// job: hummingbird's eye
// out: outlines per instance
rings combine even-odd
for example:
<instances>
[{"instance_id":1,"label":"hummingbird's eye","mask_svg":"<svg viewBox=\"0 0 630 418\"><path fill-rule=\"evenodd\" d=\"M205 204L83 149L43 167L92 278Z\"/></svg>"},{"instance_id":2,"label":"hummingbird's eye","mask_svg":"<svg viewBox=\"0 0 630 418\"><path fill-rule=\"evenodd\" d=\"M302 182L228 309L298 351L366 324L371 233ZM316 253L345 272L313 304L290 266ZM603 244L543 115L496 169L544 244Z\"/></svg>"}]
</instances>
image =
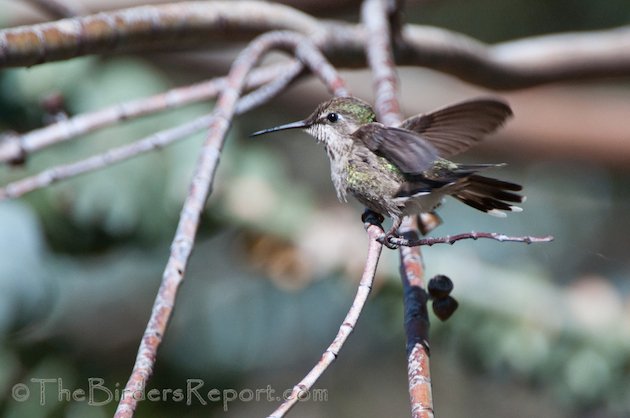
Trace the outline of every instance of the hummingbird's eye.
<instances>
[{"instance_id":1,"label":"hummingbird's eye","mask_svg":"<svg viewBox=\"0 0 630 418\"><path fill-rule=\"evenodd\" d=\"M340 116L336 113L332 112L333 113L328 113L327 118L328 121L332 123L334 123L338 121L339 117Z\"/></svg>"}]
</instances>

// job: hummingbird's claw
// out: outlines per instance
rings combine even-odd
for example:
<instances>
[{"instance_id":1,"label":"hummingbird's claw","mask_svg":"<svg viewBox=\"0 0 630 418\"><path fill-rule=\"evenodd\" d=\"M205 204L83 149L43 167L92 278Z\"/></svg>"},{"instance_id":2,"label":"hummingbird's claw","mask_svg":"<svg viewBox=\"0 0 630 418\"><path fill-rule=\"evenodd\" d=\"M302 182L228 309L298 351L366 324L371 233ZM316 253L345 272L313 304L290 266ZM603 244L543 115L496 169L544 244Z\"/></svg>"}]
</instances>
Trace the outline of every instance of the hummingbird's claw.
<instances>
[{"instance_id":1,"label":"hummingbird's claw","mask_svg":"<svg viewBox=\"0 0 630 418\"><path fill-rule=\"evenodd\" d=\"M377 240L388 248L391 249L398 249L399 245L392 242L392 239L400 238L396 234L392 234L388 232L380 236Z\"/></svg>"},{"instance_id":2,"label":"hummingbird's claw","mask_svg":"<svg viewBox=\"0 0 630 418\"><path fill-rule=\"evenodd\" d=\"M361 217L363 223L367 225L376 225L381 226L385 218L381 214L366 208L364 212ZM377 241L391 249L397 249L398 245L390 241L391 238L398 238L394 231L390 229L387 233L383 233L380 237L377 238Z\"/></svg>"}]
</instances>

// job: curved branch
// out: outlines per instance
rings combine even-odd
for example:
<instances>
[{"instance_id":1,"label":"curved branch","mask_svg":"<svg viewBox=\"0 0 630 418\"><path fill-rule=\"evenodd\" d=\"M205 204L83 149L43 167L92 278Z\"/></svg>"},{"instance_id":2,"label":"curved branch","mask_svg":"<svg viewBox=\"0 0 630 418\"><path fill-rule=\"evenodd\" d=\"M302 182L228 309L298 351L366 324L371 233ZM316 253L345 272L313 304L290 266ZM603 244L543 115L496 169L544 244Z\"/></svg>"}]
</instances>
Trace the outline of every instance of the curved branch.
<instances>
[{"instance_id":1,"label":"curved branch","mask_svg":"<svg viewBox=\"0 0 630 418\"><path fill-rule=\"evenodd\" d=\"M338 356L340 351L346 340L354 329L365 304L371 291L378 262L382 249L382 244L377 241L377 238L383 231L378 225L368 225L367 230L369 241L368 252L364 269L355 298L338 332L333 341L323 354L320 360L302 380L294 386L290 395L273 413L269 415L269 418L279 418L284 416L300 399L301 394L309 391L315 383Z\"/></svg>"},{"instance_id":2,"label":"curved branch","mask_svg":"<svg viewBox=\"0 0 630 418\"><path fill-rule=\"evenodd\" d=\"M77 161L48 168L36 174L11 182L0 188L0 201L17 198L31 192L79 175L108 167L146 152L163 148L178 140L185 138L206 128L213 122L214 114L205 115L181 125L158 132L132 143L110 149L102 153Z\"/></svg>"},{"instance_id":3,"label":"curved branch","mask_svg":"<svg viewBox=\"0 0 630 418\"><path fill-rule=\"evenodd\" d=\"M209 41L225 41L248 40L261 33L273 30L290 30L309 35L321 28L316 19L293 8L277 4L252 1L233 2L229 1L184 1L153 6L144 6L39 24L8 29L0 31L0 66L28 66L86 55L151 50L181 50L186 47L201 46L207 49Z\"/></svg>"},{"instance_id":4,"label":"curved branch","mask_svg":"<svg viewBox=\"0 0 630 418\"><path fill-rule=\"evenodd\" d=\"M490 46L464 35L438 28L407 25L403 33L399 64L423 66L450 74L473 84L499 90L509 90L535 86L547 83L630 76L630 55L626 53L630 48L630 26L600 31L566 33L526 38L505 42Z\"/></svg>"},{"instance_id":5,"label":"curved branch","mask_svg":"<svg viewBox=\"0 0 630 418\"><path fill-rule=\"evenodd\" d=\"M226 77L221 77L183 87L175 88L162 93L103 108L92 112L85 113L36 129L24 134L9 134L0 141L0 163L23 160L35 152L45 148L112 125L162 111L214 98L225 85ZM260 68L253 71L247 81L246 88L256 88L287 72L291 72L290 64L280 64Z\"/></svg>"},{"instance_id":6,"label":"curved branch","mask_svg":"<svg viewBox=\"0 0 630 418\"><path fill-rule=\"evenodd\" d=\"M313 17L287 6L262 2L184 2L155 6L146 6L41 24L0 30L0 67L26 66L91 54L155 50L178 50L196 47L208 48L210 41L230 41L247 40L264 31L279 29L290 29L310 36L335 66L360 67L366 65L363 48L367 33L358 25L335 21L319 22ZM542 36L501 43L491 46L459 33L439 28L416 25L404 25L396 59L399 65L422 66L444 72L471 83L493 89L516 89L554 82L630 76L630 26L607 30Z\"/></svg>"},{"instance_id":7,"label":"curved branch","mask_svg":"<svg viewBox=\"0 0 630 418\"><path fill-rule=\"evenodd\" d=\"M428 296L424 286L424 267L419 247L400 247L400 271L404 294L403 301L407 347L408 384L412 416L416 418L426 418L433 417L433 405L429 361L429 320L427 306ZM361 14L367 33L366 51L374 82L376 112L381 121L387 126L398 126L402 120L398 98L397 77L392 48L392 39L390 27L387 17L387 7L384 0L366 0L363 5ZM417 238L418 225L415 221L417 217L405 217L399 232L411 238Z\"/></svg>"},{"instance_id":8,"label":"curved branch","mask_svg":"<svg viewBox=\"0 0 630 418\"><path fill-rule=\"evenodd\" d=\"M124 390L127 395L120 400L115 416L119 418L128 418L132 416L140 399L135 394L142 393L151 374L156 360L158 348L161 342L173 309L179 286L183 280L187 264L192 251L201 215L207 199L211 192L214 177L228 129L236 111L238 101L245 84L246 77L262 55L272 48L292 49L298 58L323 79L327 86L336 94L346 93L343 81L308 39L296 33L286 32L271 32L257 38L242 51L232 65L226 80L226 85L219 96L210 127L208 136L202 147L186 199L182 209L176 233L172 242L170 254L145 332L140 344L133 370Z\"/></svg>"},{"instance_id":9,"label":"curved branch","mask_svg":"<svg viewBox=\"0 0 630 418\"><path fill-rule=\"evenodd\" d=\"M387 19L387 8L382 0L365 0L361 12L362 20L366 30L366 41L364 47L373 78L376 113L380 122L387 126L397 126L401 124L402 118L398 97L399 93L392 46L391 28Z\"/></svg>"},{"instance_id":10,"label":"curved branch","mask_svg":"<svg viewBox=\"0 0 630 418\"><path fill-rule=\"evenodd\" d=\"M155 133L133 143L113 148L102 153L71 163L49 168L37 174L14 181L0 188L0 201L19 197L27 193L82 174L102 169L150 151L163 148L177 141L185 138L210 126L215 114L208 114L178 126ZM287 68L283 74L240 99L237 105L235 113L242 114L268 100L286 88L303 70L303 65L296 61L286 67L281 65L279 68ZM248 85L252 83L251 78L248 78ZM225 82L224 78L217 81Z\"/></svg>"}]
</instances>

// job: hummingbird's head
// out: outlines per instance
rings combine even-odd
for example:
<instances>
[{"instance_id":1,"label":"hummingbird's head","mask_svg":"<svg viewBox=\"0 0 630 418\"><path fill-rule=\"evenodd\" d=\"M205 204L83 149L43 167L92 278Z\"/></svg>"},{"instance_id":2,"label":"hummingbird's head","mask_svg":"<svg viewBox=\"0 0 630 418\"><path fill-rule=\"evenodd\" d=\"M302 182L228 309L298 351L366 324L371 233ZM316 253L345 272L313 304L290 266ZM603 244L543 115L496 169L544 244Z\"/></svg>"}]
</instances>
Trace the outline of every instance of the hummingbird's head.
<instances>
[{"instance_id":1,"label":"hummingbird's head","mask_svg":"<svg viewBox=\"0 0 630 418\"><path fill-rule=\"evenodd\" d=\"M376 117L374 112L370 105L359 99L352 97L337 97L320 104L310 116L303 120L267 129L253 133L252 136L288 129L301 129L307 132L317 139L317 141L328 145L333 141L343 138L348 138L362 125L376 121Z\"/></svg>"}]
</instances>

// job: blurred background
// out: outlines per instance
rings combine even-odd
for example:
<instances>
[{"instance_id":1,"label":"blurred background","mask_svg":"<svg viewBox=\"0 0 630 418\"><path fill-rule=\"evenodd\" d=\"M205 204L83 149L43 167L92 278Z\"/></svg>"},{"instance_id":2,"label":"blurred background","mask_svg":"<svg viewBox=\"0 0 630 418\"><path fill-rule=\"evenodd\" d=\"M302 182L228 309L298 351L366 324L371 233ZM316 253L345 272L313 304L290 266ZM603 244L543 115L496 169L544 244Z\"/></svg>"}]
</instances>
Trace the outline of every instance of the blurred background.
<instances>
[{"instance_id":1,"label":"blurred background","mask_svg":"<svg viewBox=\"0 0 630 418\"><path fill-rule=\"evenodd\" d=\"M436 413L443 417L630 417L630 136L630 79L620 79L574 84L555 84L525 90L492 93L424 68L399 68L403 111L410 115L481 94L498 94L509 101L516 115L503 130L457 160L463 162L507 162L509 166L491 174L525 185L524 212L498 220L448 199L439 211L445 223L432 233L436 236L474 230L523 235L555 235L554 243L537 245L468 241L423 249L428 277L442 273L452 278L460 308L445 324L432 315L431 363ZM325 154L305 133L286 133L252 139L249 132L302 118L328 96L323 85L306 78L267 105L237 119L231 131L188 271L148 389L186 388L187 379L202 379L204 390L236 390L244 399L223 403L142 402L136 416L265 416L277 406L276 401L247 401L247 391L271 387L278 393L292 387L315 363L334 336L354 296L368 246L357 203L341 204L335 198ZM111 392L125 387L160 279L203 134L163 150L0 204L0 413L6 417L107 417L116 409L103 390L97 394L98 405L59 399L60 388L88 390L89 378L100 378ZM42 125L50 117L42 103L53 97L62 97L66 113L74 115L225 73L238 47L207 52L91 57L29 68L0 71L0 129L24 132ZM337 360L315 387L325 390L326 399L303 401L291 414L300 417L409 416L401 295L397 252L385 250L373 293L355 331ZM472 1L408 1L404 20L452 29L490 43L555 32L603 29L629 24L630 5L626 0ZM73 161L187 121L212 109L210 102L127 123L35 154L24 167L0 167L1 184L60 163ZM7 27L44 20L27 2L0 0L0 26ZM296 1L289 3L320 16L358 21L358 1L335 9L328 2ZM368 71L344 71L354 95L372 101L371 80ZM102 11L102 1L76 1L84 12ZM14 385L25 384L31 397L19 403ZM123 1L107 2L109 8L157 2ZM53 379L40 398L40 379Z\"/></svg>"}]
</instances>

